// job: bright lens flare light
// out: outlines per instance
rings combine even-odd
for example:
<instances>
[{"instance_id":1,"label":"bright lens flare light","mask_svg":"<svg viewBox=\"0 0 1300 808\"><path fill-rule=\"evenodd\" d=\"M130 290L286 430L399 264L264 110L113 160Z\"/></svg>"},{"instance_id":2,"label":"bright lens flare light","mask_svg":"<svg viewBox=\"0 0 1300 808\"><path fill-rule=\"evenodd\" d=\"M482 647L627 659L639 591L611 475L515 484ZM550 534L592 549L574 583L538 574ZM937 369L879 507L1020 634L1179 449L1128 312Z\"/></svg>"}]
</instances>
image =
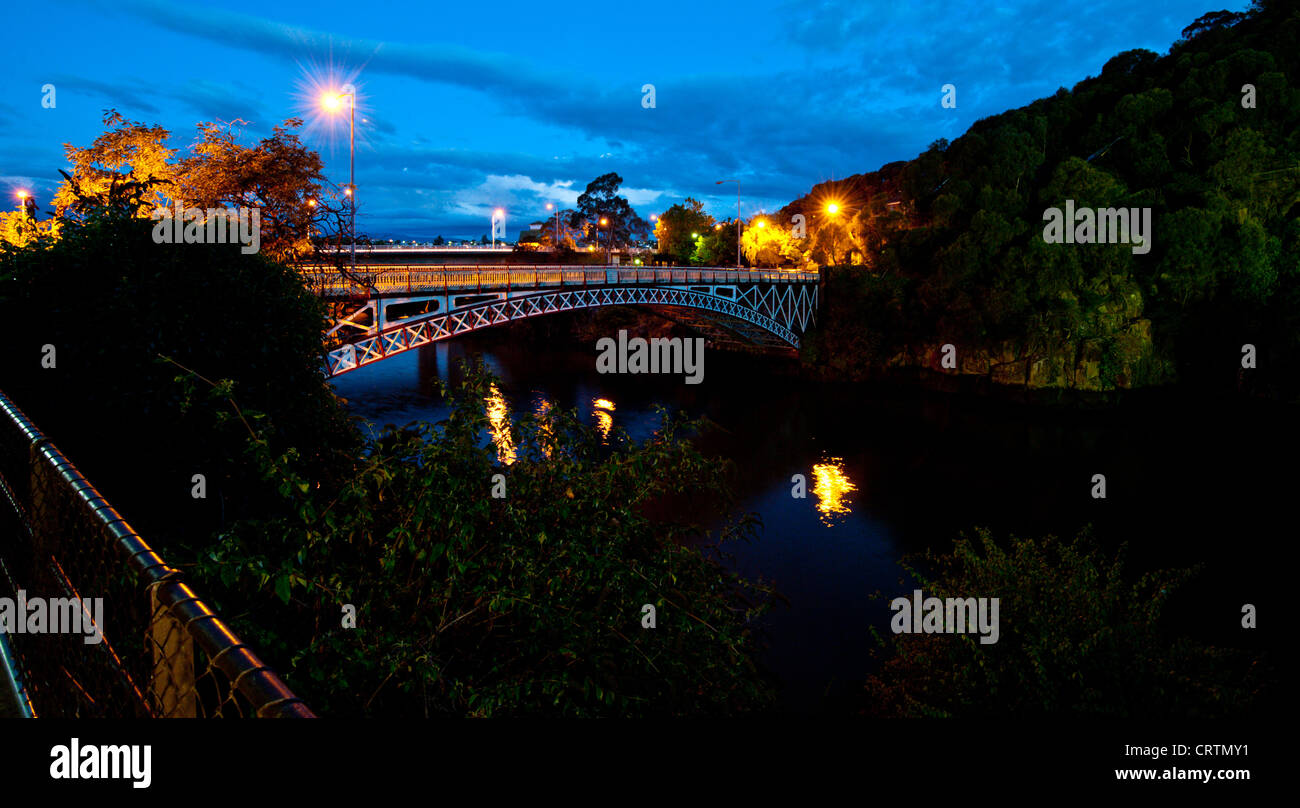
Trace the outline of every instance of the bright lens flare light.
<instances>
[{"instance_id":1,"label":"bright lens flare light","mask_svg":"<svg viewBox=\"0 0 1300 808\"><path fill-rule=\"evenodd\" d=\"M830 458L825 462L815 464L813 468L814 483L813 492L818 501L816 507L821 516L821 521L828 526L832 526L841 517L851 512L851 501L847 495L857 489L844 473L844 464L841 458Z\"/></svg>"},{"instance_id":2,"label":"bright lens flare light","mask_svg":"<svg viewBox=\"0 0 1300 808\"><path fill-rule=\"evenodd\" d=\"M301 74L295 82L293 97L294 116L304 121L302 135L305 140L328 143L331 152L341 147L345 153L348 147L351 108L356 109L356 138L358 146L363 145L367 133L364 94L358 84L359 70L346 68L330 63L313 63L300 65Z\"/></svg>"},{"instance_id":3,"label":"bright lens flare light","mask_svg":"<svg viewBox=\"0 0 1300 808\"><path fill-rule=\"evenodd\" d=\"M838 213L841 207L836 203L832 202L827 205L826 209L829 214L834 215Z\"/></svg>"}]
</instances>

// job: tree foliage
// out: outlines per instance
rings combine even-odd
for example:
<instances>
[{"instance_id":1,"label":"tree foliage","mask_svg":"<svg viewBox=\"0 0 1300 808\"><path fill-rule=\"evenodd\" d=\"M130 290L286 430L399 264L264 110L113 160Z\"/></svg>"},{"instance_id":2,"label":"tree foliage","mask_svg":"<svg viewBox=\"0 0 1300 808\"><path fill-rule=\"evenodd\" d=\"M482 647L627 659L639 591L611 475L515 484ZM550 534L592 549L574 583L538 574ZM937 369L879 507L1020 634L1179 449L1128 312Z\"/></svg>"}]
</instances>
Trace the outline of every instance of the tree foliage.
<instances>
[{"instance_id":1,"label":"tree foliage","mask_svg":"<svg viewBox=\"0 0 1300 808\"><path fill-rule=\"evenodd\" d=\"M293 662L286 672L308 701L330 715L463 716L739 715L769 706L773 690L757 668L753 622L766 607L768 588L730 574L700 551L700 527L667 517L686 503L708 504L712 513L727 513L731 504L723 467L697 453L684 437L699 426L668 415L654 438L637 445L618 430L607 440L571 412L549 411L510 427L511 464L499 464L497 447L482 440L489 427L483 404L496 382L479 366L456 391L444 391L454 408L444 421L387 428L355 456L341 486L321 485L301 472L295 452L275 454L258 431L263 420L253 415L248 454L285 501L287 515L273 520L244 522L222 533L201 569L248 608L246 635L259 646ZM749 536L752 519L729 522L718 540ZM342 628L342 605L356 608L356 628ZM655 627L644 627L646 603L657 611ZM488 495L500 473L503 497Z\"/></svg>"},{"instance_id":2,"label":"tree foliage","mask_svg":"<svg viewBox=\"0 0 1300 808\"><path fill-rule=\"evenodd\" d=\"M617 194L624 179L616 173L610 172L591 181L577 200L576 210L570 217L570 227L584 227L588 242L599 247L610 246L616 248L644 235L647 225L635 212L626 198ZM608 223L602 227L599 223L604 218Z\"/></svg>"},{"instance_id":3,"label":"tree foliage","mask_svg":"<svg viewBox=\"0 0 1300 808\"><path fill-rule=\"evenodd\" d=\"M701 201L689 197L682 203L674 204L660 215L654 231L660 254L668 257L673 264L680 266L689 265L694 254L699 236L712 230L715 223L714 218L705 212Z\"/></svg>"},{"instance_id":4,"label":"tree foliage","mask_svg":"<svg viewBox=\"0 0 1300 808\"><path fill-rule=\"evenodd\" d=\"M312 236L328 229L332 219L334 232L343 232L341 194L325 192L322 162L316 153L302 145L295 131L303 122L291 118L252 148L239 143L237 123L199 122L199 136L188 155L177 158L177 152L165 145L171 134L160 126L131 122L112 109L103 118L108 130L84 149L64 144L72 169L54 196L55 214L61 218L81 217L87 208L101 207L107 200L111 186L126 182L149 183L150 193L141 199L132 215L145 217L176 204L203 209L257 207L260 219L260 250L276 260L292 260L312 251Z\"/></svg>"},{"instance_id":5,"label":"tree foliage","mask_svg":"<svg viewBox=\"0 0 1300 808\"><path fill-rule=\"evenodd\" d=\"M851 353L861 330L849 317L830 321L806 343L809 354L860 372L919 361L939 344L952 342L980 368L1003 361L1025 368L1025 383L1097 390L1178 381L1291 397L1300 394L1300 380L1288 369L1300 365L1297 257L1300 243L1300 14L1292 3L1264 3L1243 14L1215 12L1195 21L1164 57L1143 49L1121 53L1106 62L1101 74L1032 104L981 120L953 143L938 142L912 161L820 185L775 217L806 216L812 263L846 260L874 274L899 274L906 284L846 284L826 293L884 295L854 302L863 312L890 309L899 328L881 335L867 363ZM1151 252L1137 255L1126 245L1044 243L1043 212L1068 200L1078 207L1151 209L1153 234ZM1239 356L1244 343L1256 344L1268 358L1243 375ZM824 214L832 199L844 209L836 218Z\"/></svg>"},{"instance_id":6,"label":"tree foliage","mask_svg":"<svg viewBox=\"0 0 1300 808\"><path fill-rule=\"evenodd\" d=\"M1067 542L1050 536L1040 540L1012 538L1004 548L982 529L974 541L962 535L948 554L929 554L903 563L927 597L999 597L998 642L982 645L978 633L896 634L882 642L886 658L880 672L867 681L867 712L877 715L920 717L1001 717L1088 716L1133 718L1166 716L1195 717L1241 716L1257 701L1266 678L1255 661L1242 654L1165 633L1160 618L1170 598L1196 571L1188 569L1151 572L1129 581L1124 574L1124 549L1107 558L1085 533Z\"/></svg>"}]
</instances>

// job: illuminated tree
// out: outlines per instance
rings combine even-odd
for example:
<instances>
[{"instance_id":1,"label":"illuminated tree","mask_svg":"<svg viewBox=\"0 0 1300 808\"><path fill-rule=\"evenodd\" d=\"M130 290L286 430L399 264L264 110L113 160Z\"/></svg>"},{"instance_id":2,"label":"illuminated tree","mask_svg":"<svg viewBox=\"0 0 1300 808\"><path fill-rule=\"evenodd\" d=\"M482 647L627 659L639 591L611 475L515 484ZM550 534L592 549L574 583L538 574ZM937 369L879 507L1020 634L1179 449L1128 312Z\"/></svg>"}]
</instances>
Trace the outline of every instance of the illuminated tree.
<instances>
[{"instance_id":1,"label":"illuminated tree","mask_svg":"<svg viewBox=\"0 0 1300 808\"><path fill-rule=\"evenodd\" d=\"M659 245L659 252L668 255L674 263L681 265L689 264L695 252L697 237L711 231L715 223L714 219L703 210L703 203L698 200L688 197L683 204L674 204L660 216L655 229L655 235Z\"/></svg>"},{"instance_id":2,"label":"illuminated tree","mask_svg":"<svg viewBox=\"0 0 1300 808\"><path fill-rule=\"evenodd\" d=\"M757 267L774 267L792 264L802 264L804 256L791 232L769 220L753 220L742 234L742 252L751 265Z\"/></svg>"},{"instance_id":3,"label":"illuminated tree","mask_svg":"<svg viewBox=\"0 0 1300 808\"><path fill-rule=\"evenodd\" d=\"M324 229L331 220L339 220L341 194L322 194L323 168L319 155L303 146L294 131L303 123L295 118L273 128L273 134L250 148L237 142L235 125L242 122L221 123L199 122L199 138L188 157L173 162L176 152L164 145L170 133L161 127L128 121L114 110L103 118L109 129L84 150L64 144L72 170L54 195L55 211L58 216L80 216L86 207L108 203L111 187L136 182L149 190L138 198L131 215L146 217L175 203L197 208L254 207L260 209L261 251L278 260L293 260L312 250L311 235Z\"/></svg>"},{"instance_id":4,"label":"illuminated tree","mask_svg":"<svg viewBox=\"0 0 1300 808\"><path fill-rule=\"evenodd\" d=\"M178 166L179 182L186 204L202 208L237 207L260 207L262 250L274 258L287 260L299 257L311 249L310 236L320 203L311 207L306 201L322 198L323 166L317 153L303 146L294 130L303 125L300 119L289 119L284 125L274 127L272 135L250 148L237 143L235 127L240 121L222 124L207 122L198 123L200 139L193 148L193 154Z\"/></svg>"},{"instance_id":5,"label":"illuminated tree","mask_svg":"<svg viewBox=\"0 0 1300 808\"><path fill-rule=\"evenodd\" d=\"M153 209L170 203L169 197L177 169L170 161L176 152L164 145L170 133L160 126L147 126L141 122L130 122L114 110L108 110L103 119L108 131L96 138L89 147L83 149L64 143L64 149L73 172L58 188L54 197L55 215L77 214L79 196L83 205L89 200L105 200L113 182L158 180L136 216L148 216Z\"/></svg>"}]
</instances>

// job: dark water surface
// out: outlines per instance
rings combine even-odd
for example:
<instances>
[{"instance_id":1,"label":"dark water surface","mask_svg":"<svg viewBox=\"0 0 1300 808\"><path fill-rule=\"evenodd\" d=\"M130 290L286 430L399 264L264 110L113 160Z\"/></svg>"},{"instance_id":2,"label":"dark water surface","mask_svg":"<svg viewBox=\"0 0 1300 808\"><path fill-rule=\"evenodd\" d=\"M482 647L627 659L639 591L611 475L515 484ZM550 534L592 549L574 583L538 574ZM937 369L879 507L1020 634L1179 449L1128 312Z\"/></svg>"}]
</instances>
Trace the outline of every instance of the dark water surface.
<instances>
[{"instance_id":1,"label":"dark water surface","mask_svg":"<svg viewBox=\"0 0 1300 808\"><path fill-rule=\"evenodd\" d=\"M998 536L1072 535L1086 523L1107 548L1129 542L1129 572L1204 562L1203 573L1171 605L1171 619L1183 631L1243 648L1268 644L1240 626L1241 604L1281 605L1275 559L1292 540L1296 427L1285 410L1241 403L1188 405L1185 395L1137 397L1105 411L1029 408L1004 402L908 389L810 382L774 372L783 360L709 351L702 385L686 385L680 376L598 375L594 348L578 344L522 345L504 333L485 332L403 354L337 378L335 385L354 413L378 425L444 418L446 411L431 382L456 379L456 360L479 353L501 378L500 392L511 412L535 411L540 402L578 410L598 426L612 422L642 440L658 426L655 403L710 418L722 428L699 439L703 450L735 460L740 507L760 515L764 527L755 542L730 545L738 570L772 580L790 603L765 618L770 647L765 660L782 681L782 708L793 713L819 713L855 692L872 665L869 625L888 633L888 599L912 591L900 581L899 557L905 553L948 549L957 533L987 526ZM1092 499L1092 475L1106 474L1107 499ZM794 474L807 477L807 498L792 498ZM869 599L879 589L886 599Z\"/></svg>"}]
</instances>

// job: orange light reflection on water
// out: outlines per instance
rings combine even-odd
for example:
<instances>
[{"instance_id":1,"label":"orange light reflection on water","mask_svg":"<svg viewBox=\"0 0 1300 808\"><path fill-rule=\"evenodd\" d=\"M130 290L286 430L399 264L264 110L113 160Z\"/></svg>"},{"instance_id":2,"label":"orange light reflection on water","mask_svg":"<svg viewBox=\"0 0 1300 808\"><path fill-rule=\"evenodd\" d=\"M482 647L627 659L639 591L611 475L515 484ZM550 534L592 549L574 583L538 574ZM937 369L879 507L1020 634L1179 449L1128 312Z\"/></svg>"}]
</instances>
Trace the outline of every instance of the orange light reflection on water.
<instances>
[{"instance_id":1,"label":"orange light reflection on water","mask_svg":"<svg viewBox=\"0 0 1300 808\"><path fill-rule=\"evenodd\" d=\"M613 418L611 413L615 410L615 405L611 400L600 398L594 398L592 404L595 409L593 411L596 417L596 428L601 434L603 439L607 439L613 424Z\"/></svg>"},{"instance_id":2,"label":"orange light reflection on water","mask_svg":"<svg viewBox=\"0 0 1300 808\"><path fill-rule=\"evenodd\" d=\"M813 492L817 500L816 508L821 515L821 521L828 526L835 524L839 519L851 512L851 501L847 495L851 492L857 490L855 485L850 481L845 473L843 459L830 457L827 461L813 465L814 484Z\"/></svg>"},{"instance_id":3,"label":"orange light reflection on water","mask_svg":"<svg viewBox=\"0 0 1300 808\"><path fill-rule=\"evenodd\" d=\"M509 411L506 401L496 385L492 384L490 388L490 394L485 400L486 406L486 412L493 441L498 451L498 458L507 465L512 464L516 459L516 452L510 433Z\"/></svg>"}]
</instances>

